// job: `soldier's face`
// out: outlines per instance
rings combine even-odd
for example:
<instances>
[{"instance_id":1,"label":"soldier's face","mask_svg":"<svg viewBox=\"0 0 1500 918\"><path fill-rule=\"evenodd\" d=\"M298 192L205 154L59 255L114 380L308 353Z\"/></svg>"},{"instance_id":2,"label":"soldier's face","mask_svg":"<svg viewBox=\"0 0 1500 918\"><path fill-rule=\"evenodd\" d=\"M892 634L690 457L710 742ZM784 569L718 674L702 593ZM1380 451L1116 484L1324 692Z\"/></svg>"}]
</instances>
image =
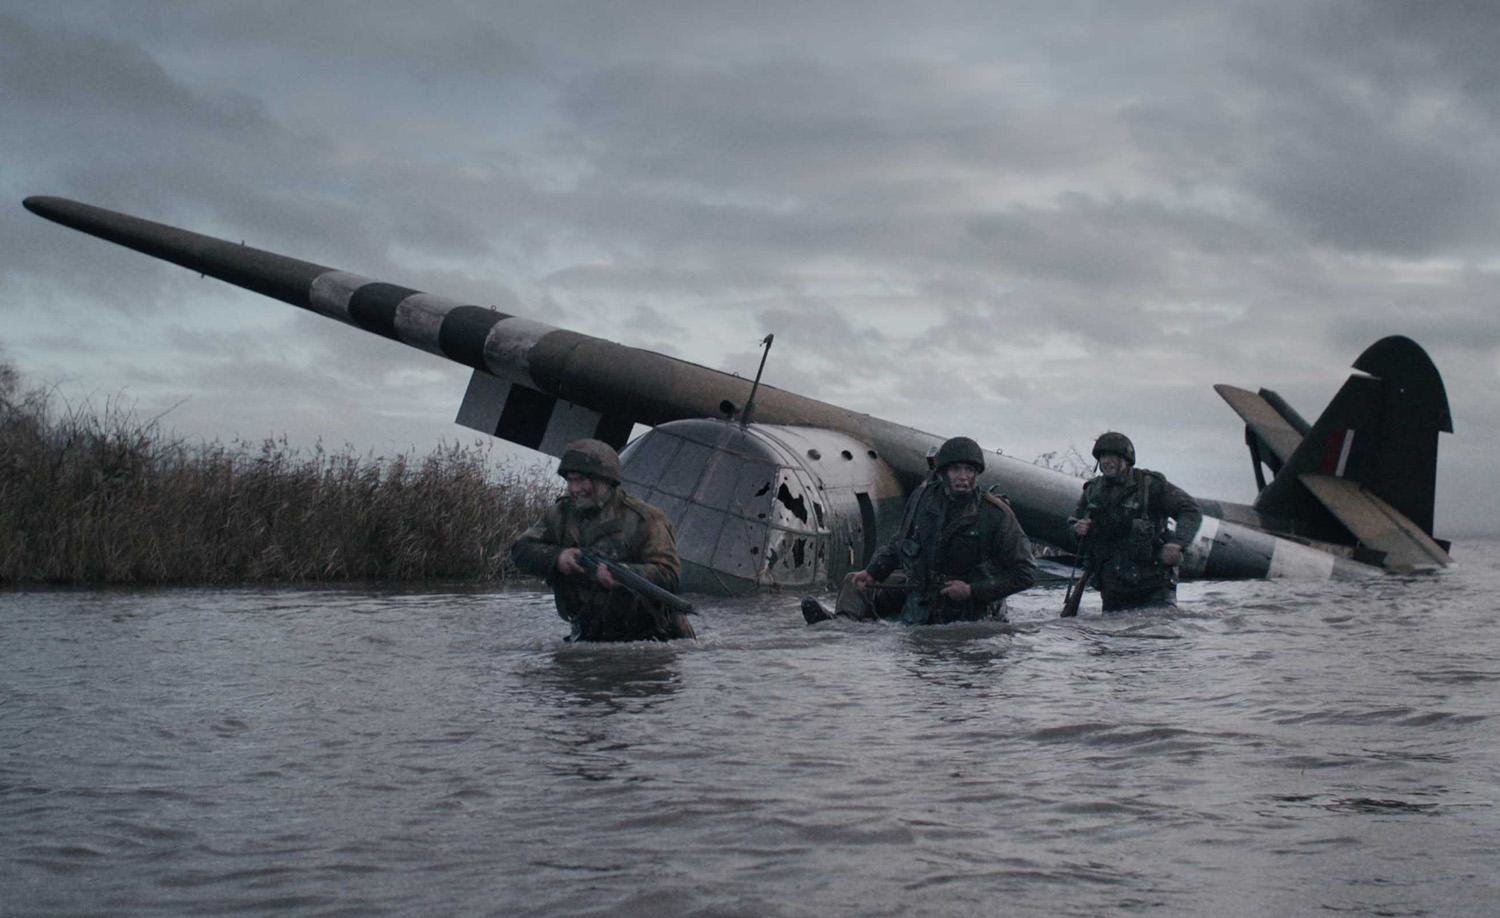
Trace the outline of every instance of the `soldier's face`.
<instances>
[{"instance_id":1,"label":"soldier's face","mask_svg":"<svg viewBox=\"0 0 1500 918\"><path fill-rule=\"evenodd\" d=\"M1099 471L1107 477L1118 478L1129 465L1123 457L1113 453L1104 453L1099 458Z\"/></svg>"},{"instance_id":2,"label":"soldier's face","mask_svg":"<svg viewBox=\"0 0 1500 918\"><path fill-rule=\"evenodd\" d=\"M943 471L949 492L956 495L973 493L979 472L977 466L964 462L955 462L946 466Z\"/></svg>"},{"instance_id":3,"label":"soldier's face","mask_svg":"<svg viewBox=\"0 0 1500 918\"><path fill-rule=\"evenodd\" d=\"M608 499L610 486L607 482L577 472L570 472L565 475L569 495L575 507L581 510L587 510L599 507Z\"/></svg>"}]
</instances>

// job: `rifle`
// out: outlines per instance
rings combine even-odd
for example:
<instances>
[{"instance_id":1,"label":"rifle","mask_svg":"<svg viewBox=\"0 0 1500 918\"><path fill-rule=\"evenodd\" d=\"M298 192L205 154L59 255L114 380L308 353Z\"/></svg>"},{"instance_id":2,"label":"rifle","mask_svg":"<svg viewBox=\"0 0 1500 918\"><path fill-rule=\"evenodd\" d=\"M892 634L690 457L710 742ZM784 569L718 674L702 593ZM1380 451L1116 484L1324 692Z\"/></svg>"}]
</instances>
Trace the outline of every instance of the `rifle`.
<instances>
[{"instance_id":1,"label":"rifle","mask_svg":"<svg viewBox=\"0 0 1500 918\"><path fill-rule=\"evenodd\" d=\"M698 614L692 605L676 595L641 576L618 562L603 556L587 548L580 548L578 559L590 577L594 578L598 565L603 565L611 574L619 585L642 597L656 602L682 614Z\"/></svg>"},{"instance_id":2,"label":"rifle","mask_svg":"<svg viewBox=\"0 0 1500 918\"><path fill-rule=\"evenodd\" d=\"M1083 554L1081 558L1075 557L1074 569L1076 575L1076 569L1081 559L1083 570L1082 577L1074 581L1070 574L1070 584L1060 616L1064 618L1077 616L1080 604L1087 585L1095 571L1087 554ZM1091 502L1088 507L1089 511L1082 519L1090 521L1094 507Z\"/></svg>"},{"instance_id":3,"label":"rifle","mask_svg":"<svg viewBox=\"0 0 1500 918\"><path fill-rule=\"evenodd\" d=\"M1083 558L1083 575L1075 581L1071 582L1064 602L1060 617L1076 617L1086 587L1094 572L1093 567L1088 563L1089 559Z\"/></svg>"}]
</instances>

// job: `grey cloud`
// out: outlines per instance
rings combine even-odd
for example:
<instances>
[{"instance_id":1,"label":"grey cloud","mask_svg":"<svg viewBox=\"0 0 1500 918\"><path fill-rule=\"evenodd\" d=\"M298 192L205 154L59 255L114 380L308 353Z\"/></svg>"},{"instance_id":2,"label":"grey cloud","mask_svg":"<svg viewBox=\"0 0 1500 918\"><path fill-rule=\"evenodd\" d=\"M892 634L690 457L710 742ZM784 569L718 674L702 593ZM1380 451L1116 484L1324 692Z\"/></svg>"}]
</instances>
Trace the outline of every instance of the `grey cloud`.
<instances>
[{"instance_id":1,"label":"grey cloud","mask_svg":"<svg viewBox=\"0 0 1500 918\"><path fill-rule=\"evenodd\" d=\"M1387 117L1372 117L1331 104L1301 116L1285 118L1283 133L1271 143L1251 182L1274 208L1304 229L1312 243L1420 257L1467 242L1475 230L1488 229L1497 215L1497 176L1492 161L1478 161L1475 153L1455 153L1450 142L1391 135Z\"/></svg>"},{"instance_id":2,"label":"grey cloud","mask_svg":"<svg viewBox=\"0 0 1500 918\"><path fill-rule=\"evenodd\" d=\"M689 182L716 189L739 188L805 203L834 200L848 206L885 204L893 189L887 182L957 171L1007 167L1018 171L1055 172L1096 160L1100 154L1074 141L1078 132L1065 118L1016 105L1003 86L966 90L952 66L875 55L859 69L837 68L808 59L786 59L717 68L631 61L581 76L569 84L561 103L580 129L607 143L617 155L594 163L610 180Z\"/></svg>"},{"instance_id":3,"label":"grey cloud","mask_svg":"<svg viewBox=\"0 0 1500 918\"><path fill-rule=\"evenodd\" d=\"M1500 38L1493 11L1460 4L1419 5L1393 4L1336 4L1311 10L1297 29L1289 26L1294 20L1259 19L1267 56L1240 64L1240 72L1259 96L1253 124L1258 136L1241 135L1257 152L1246 179L1269 203L1318 243L1420 257L1442 248L1464 247L1477 233L1486 246L1495 244L1495 218L1500 215L1500 171L1493 129L1493 94L1474 93L1471 88L1492 83L1499 72L1490 53L1472 53Z\"/></svg>"},{"instance_id":4,"label":"grey cloud","mask_svg":"<svg viewBox=\"0 0 1500 918\"><path fill-rule=\"evenodd\" d=\"M1494 380L1496 124L1493 13L1472 4L1325 3L1292 9L1251 3L874 4L859 16L822 4L446 4L374 11L355 3L247 6L79 3L5 14L0 147L11 204L0 212L0 303L22 363L107 371L159 394L197 392L174 418L259 432L278 414L265 395L289 401L288 426L315 436L320 416L336 436L454 433L441 362L41 222L15 205L24 193L57 193L743 373L753 373L761 333L778 333L766 376L773 384L940 433L971 432L993 445L1061 448L1113 425L1139 430L1185 479L1216 482L1220 463L1242 464L1238 424L1207 384L1273 385L1314 414L1363 346L1393 330L1421 340L1484 418ZM384 404L375 395L400 367L420 375ZM216 375L269 381L237 397ZM235 336L247 323L267 338L250 346ZM1042 362L1058 346L1065 366Z\"/></svg>"},{"instance_id":5,"label":"grey cloud","mask_svg":"<svg viewBox=\"0 0 1500 918\"><path fill-rule=\"evenodd\" d=\"M39 119L65 110L70 120L83 116L96 123L190 121L211 129L229 128L249 134L265 120L262 108L255 100L237 95L203 99L169 78L159 64L139 48L71 29L38 28L17 17L0 14L0 80L7 88L8 106L15 105L21 113Z\"/></svg>"},{"instance_id":6,"label":"grey cloud","mask_svg":"<svg viewBox=\"0 0 1500 918\"><path fill-rule=\"evenodd\" d=\"M1389 0L1377 4L1345 0L1324 6L1312 17L1311 28L1276 30L1278 37L1300 47L1309 47L1319 57L1336 60L1378 82L1384 92L1399 94L1413 90L1454 91L1477 109L1500 116L1500 64L1492 50L1500 44L1500 8L1482 0L1461 0L1436 4L1412 0ZM1262 24L1269 29L1275 26L1262 18Z\"/></svg>"}]
</instances>

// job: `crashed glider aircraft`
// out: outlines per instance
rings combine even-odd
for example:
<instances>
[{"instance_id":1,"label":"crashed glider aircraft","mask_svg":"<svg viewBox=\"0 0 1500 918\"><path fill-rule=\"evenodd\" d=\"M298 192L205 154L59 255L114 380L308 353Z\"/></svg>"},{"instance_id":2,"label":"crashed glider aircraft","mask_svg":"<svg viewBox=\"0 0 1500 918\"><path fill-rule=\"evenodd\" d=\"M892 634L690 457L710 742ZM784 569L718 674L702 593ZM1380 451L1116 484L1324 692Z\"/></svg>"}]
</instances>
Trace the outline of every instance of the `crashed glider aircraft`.
<instances>
[{"instance_id":1,"label":"crashed glider aircraft","mask_svg":"<svg viewBox=\"0 0 1500 918\"><path fill-rule=\"evenodd\" d=\"M738 376L557 327L64 199L31 196L24 206L52 221L469 366L472 374L457 422L555 457L574 438L593 436L621 449L625 480L633 493L664 509L676 529L686 591L739 595L763 588L818 590L861 567L898 526L906 496L929 475L927 455L944 438L772 387L760 386L747 419L748 382ZM1311 426L1273 392L1216 387L1242 419L1260 492L1253 506L1202 500L1203 521L1181 564L1185 578L1334 577L1431 570L1448 564L1447 544L1431 537L1438 433L1453 430L1441 376L1423 350L1405 337L1378 341L1357 358L1350 379ZM1081 492L1079 479L1017 459L991 454L979 484L1004 492L1031 538L1066 550L1073 542L1067 522ZM637 423L651 429L626 445Z\"/></svg>"}]
</instances>

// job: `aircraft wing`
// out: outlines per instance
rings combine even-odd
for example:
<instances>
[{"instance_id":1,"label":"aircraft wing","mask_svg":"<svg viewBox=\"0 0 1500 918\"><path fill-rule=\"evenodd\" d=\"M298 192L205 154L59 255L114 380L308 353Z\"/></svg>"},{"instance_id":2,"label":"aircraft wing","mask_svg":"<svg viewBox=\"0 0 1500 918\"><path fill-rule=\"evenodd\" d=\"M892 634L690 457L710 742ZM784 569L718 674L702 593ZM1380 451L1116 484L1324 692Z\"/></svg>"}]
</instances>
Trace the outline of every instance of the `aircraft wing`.
<instances>
[{"instance_id":1,"label":"aircraft wing","mask_svg":"<svg viewBox=\"0 0 1500 918\"><path fill-rule=\"evenodd\" d=\"M569 440L588 435L622 448L635 423L654 425L687 418L724 417L740 410L750 383L731 374L524 318L62 198L38 196L25 199L26 208L52 221L468 366L475 371L458 414L458 423L558 457ZM834 428L869 439L867 416L763 385L755 407L758 421ZM926 473L920 448L907 459L915 476Z\"/></svg>"}]
</instances>

